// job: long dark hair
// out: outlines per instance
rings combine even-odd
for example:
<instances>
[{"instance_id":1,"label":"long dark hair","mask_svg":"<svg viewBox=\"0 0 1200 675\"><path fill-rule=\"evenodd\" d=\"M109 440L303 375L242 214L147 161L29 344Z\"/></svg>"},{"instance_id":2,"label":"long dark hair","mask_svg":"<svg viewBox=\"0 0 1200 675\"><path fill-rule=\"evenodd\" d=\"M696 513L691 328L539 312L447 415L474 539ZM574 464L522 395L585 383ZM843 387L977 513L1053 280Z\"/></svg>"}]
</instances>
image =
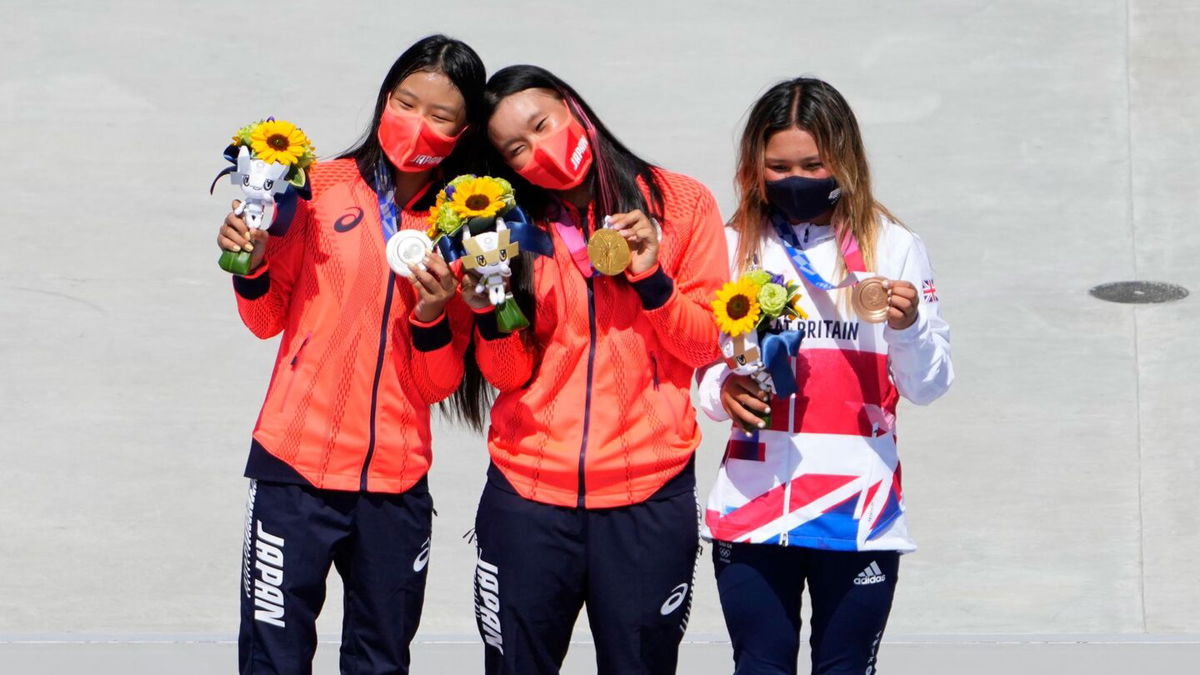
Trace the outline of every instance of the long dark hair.
<instances>
[{"instance_id":1,"label":"long dark hair","mask_svg":"<svg viewBox=\"0 0 1200 675\"><path fill-rule=\"evenodd\" d=\"M484 104L485 68L478 54L467 43L436 33L419 40L401 54L392 65L381 83L370 124L356 144L338 157L354 159L361 175L368 184L373 184L376 164L385 157L377 136L383 112L393 91L404 79L417 72L435 72L445 75L464 97L469 128L457 142L453 151L440 165L438 182L443 182L463 173L484 173L486 109ZM455 395L439 404L439 411L452 418L460 420L478 429L482 429L481 419L488 403L486 383L477 367L470 370ZM417 210L431 208L442 185L435 185L412 207ZM472 345L465 356L467 363L475 364Z\"/></svg>"},{"instance_id":2,"label":"long dark hair","mask_svg":"<svg viewBox=\"0 0 1200 675\"><path fill-rule=\"evenodd\" d=\"M531 65L514 65L499 70L490 77L485 88L485 125L501 101L511 95L530 89L544 89L555 93L587 130L594 158L586 183L593 198L592 228L599 227L604 215L639 209L652 217L662 219L663 193L652 165L632 152L601 122L587 102L568 84L544 68ZM510 169L498 151L488 144L486 164L491 175L503 176L513 184L518 202L535 222L545 222L546 218L555 216L557 198L551 191L532 184ZM486 424L485 413L490 407L494 393L480 373L477 363L471 353L466 361L464 378L453 399L457 417L479 431ZM511 288L515 299L530 321L531 327L524 330L521 337L532 350L540 350L533 337L536 324L536 303L533 254L523 252L512 265ZM645 187L646 194L639 185L639 178Z\"/></svg>"},{"instance_id":3,"label":"long dark hair","mask_svg":"<svg viewBox=\"0 0 1200 675\"><path fill-rule=\"evenodd\" d=\"M555 93L559 99L565 101L571 113L578 118L587 131L594 155L593 165L586 180L594 200L592 227L597 227L604 215L639 209L656 218L661 218L663 199L661 188L653 172L654 167L631 151L601 122L587 102L568 84L544 68L532 65L513 65L499 70L489 78L485 90L486 113L488 120L505 97L530 89L544 89ZM503 167L516 188L519 202L536 218L544 218L554 197L551 192L528 182L510 170L495 149L491 147L488 163ZM650 197L649 204L638 184L638 179L642 180Z\"/></svg>"},{"instance_id":4,"label":"long dark hair","mask_svg":"<svg viewBox=\"0 0 1200 675\"><path fill-rule=\"evenodd\" d=\"M484 128L486 116L483 94L485 82L485 68L478 54L466 43L440 34L434 34L419 40L401 54L392 65L380 86L371 122L355 146L341 154L339 158L353 158L363 178L368 184L372 184L376 164L384 155L377 136L383 113L393 90L406 78L416 72L435 72L445 75L464 97L469 127L456 144L454 150L439 166L440 174L448 179L464 173L479 173L484 167L482 162L485 139ZM429 190L413 208L421 209L431 207L438 190Z\"/></svg>"}]
</instances>

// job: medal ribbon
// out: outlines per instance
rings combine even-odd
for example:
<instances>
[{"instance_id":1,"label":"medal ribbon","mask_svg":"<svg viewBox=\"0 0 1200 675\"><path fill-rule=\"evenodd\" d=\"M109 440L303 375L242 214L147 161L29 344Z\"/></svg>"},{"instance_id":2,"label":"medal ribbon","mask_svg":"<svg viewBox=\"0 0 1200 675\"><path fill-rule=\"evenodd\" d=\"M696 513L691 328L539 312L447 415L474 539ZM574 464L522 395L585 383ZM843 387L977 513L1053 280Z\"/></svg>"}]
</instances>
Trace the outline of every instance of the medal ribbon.
<instances>
[{"instance_id":1,"label":"medal ribbon","mask_svg":"<svg viewBox=\"0 0 1200 675\"><path fill-rule=\"evenodd\" d=\"M552 219L553 226L568 249L575 264L585 279L592 278L595 274L587 249L587 244L583 236L582 228L574 226L563 222L565 209L560 208L558 216Z\"/></svg>"},{"instance_id":2,"label":"medal ribbon","mask_svg":"<svg viewBox=\"0 0 1200 675\"><path fill-rule=\"evenodd\" d=\"M841 252L849 273L841 283L835 285L824 279L815 269L805 252L799 248L799 243L792 228L780 214L774 212L771 216L771 221L795 269L811 285L822 290L829 291L853 285L860 281L860 274L866 274L865 264L856 239L852 233L847 231L840 244Z\"/></svg>"},{"instance_id":3,"label":"medal ribbon","mask_svg":"<svg viewBox=\"0 0 1200 675\"><path fill-rule=\"evenodd\" d=\"M385 160L381 158L377 163L375 169L375 188L378 199L383 240L385 244L398 230L398 211L394 199L394 188L390 171Z\"/></svg>"}]
</instances>

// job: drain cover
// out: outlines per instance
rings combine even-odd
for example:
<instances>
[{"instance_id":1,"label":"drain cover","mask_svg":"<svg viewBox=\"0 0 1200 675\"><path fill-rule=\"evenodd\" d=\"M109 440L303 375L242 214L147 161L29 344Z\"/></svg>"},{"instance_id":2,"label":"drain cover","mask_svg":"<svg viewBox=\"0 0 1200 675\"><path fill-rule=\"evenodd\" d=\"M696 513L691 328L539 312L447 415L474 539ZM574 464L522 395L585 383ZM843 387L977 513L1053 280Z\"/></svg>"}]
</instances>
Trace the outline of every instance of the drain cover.
<instances>
[{"instance_id":1,"label":"drain cover","mask_svg":"<svg viewBox=\"0 0 1200 675\"><path fill-rule=\"evenodd\" d=\"M1095 287L1090 290L1090 294L1099 299L1112 302L1140 304L1169 302L1182 299L1188 295L1189 291L1184 287L1170 283L1146 281L1124 281L1104 284Z\"/></svg>"}]
</instances>

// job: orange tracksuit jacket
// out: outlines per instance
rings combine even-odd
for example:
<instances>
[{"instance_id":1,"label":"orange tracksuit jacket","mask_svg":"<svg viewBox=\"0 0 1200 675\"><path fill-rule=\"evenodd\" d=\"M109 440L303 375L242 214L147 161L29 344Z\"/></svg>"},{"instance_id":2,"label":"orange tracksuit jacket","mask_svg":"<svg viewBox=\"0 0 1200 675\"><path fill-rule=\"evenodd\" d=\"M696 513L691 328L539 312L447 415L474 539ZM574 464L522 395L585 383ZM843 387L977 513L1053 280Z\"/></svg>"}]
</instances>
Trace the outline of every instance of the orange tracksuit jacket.
<instances>
[{"instance_id":1,"label":"orange tracksuit jacket","mask_svg":"<svg viewBox=\"0 0 1200 675\"><path fill-rule=\"evenodd\" d=\"M471 335L472 315L460 298L452 302L443 316L431 324L421 324L410 318L418 296L408 280L394 277L386 262L377 195L349 158L315 164L310 173L313 198L300 203L285 235L270 238L264 263L249 276L233 278L239 312L245 325L261 339L284 332L266 398L257 422L247 475L260 478L276 477L274 468L259 476L254 468L284 463L311 485L322 489L399 493L407 490L426 474L431 463L429 407L452 393L462 379L464 354ZM425 213L402 209L401 229L426 229Z\"/></svg>"},{"instance_id":2,"label":"orange tracksuit jacket","mask_svg":"<svg viewBox=\"0 0 1200 675\"><path fill-rule=\"evenodd\" d=\"M585 280L563 242L550 225L555 255L535 261L536 315L531 347L519 332L504 336L496 330L494 313L477 315L476 358L484 375L500 392L490 415L489 446L492 461L521 496L542 503L583 508L609 508L643 502L685 467L701 438L689 394L693 371L719 358L718 335L708 303L728 277L725 236L715 200L704 186L690 177L655 169L664 197L659 265L639 277L613 278L598 275ZM568 206L575 223L590 221Z\"/></svg>"}]
</instances>

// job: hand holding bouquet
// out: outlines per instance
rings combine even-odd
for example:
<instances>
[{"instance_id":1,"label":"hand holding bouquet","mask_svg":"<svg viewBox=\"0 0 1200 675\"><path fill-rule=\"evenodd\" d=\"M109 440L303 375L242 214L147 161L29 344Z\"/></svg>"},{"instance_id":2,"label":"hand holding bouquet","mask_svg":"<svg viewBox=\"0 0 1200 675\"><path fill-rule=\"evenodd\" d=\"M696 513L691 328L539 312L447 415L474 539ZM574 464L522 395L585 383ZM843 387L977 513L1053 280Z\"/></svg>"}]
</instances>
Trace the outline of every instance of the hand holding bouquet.
<instances>
[{"instance_id":1,"label":"hand holding bouquet","mask_svg":"<svg viewBox=\"0 0 1200 675\"><path fill-rule=\"evenodd\" d=\"M241 188L244 198L234 211L235 215L243 217L250 228L260 229L271 224L271 212L276 204L276 200L284 195L308 197L308 182L306 169L315 162L314 149L303 131L290 122L270 117L241 128L233 137L233 142L225 149L224 158L232 164L220 172L216 179L231 173L231 183ZM251 254L246 251L231 251L225 250L219 260L220 267L231 273L243 275L250 273Z\"/></svg>"},{"instance_id":2,"label":"hand holding bouquet","mask_svg":"<svg viewBox=\"0 0 1200 675\"><path fill-rule=\"evenodd\" d=\"M438 195L428 217L430 225L427 235L437 245L444 240L447 246L457 237L462 250L456 252L464 268L479 278L474 292L482 294L486 290L490 303L495 307L498 328L502 331L509 332L529 326L529 321L514 299L509 287L511 273L510 262L521 253L520 236L514 237L505 217L514 218L513 225L530 226L516 203L513 188L507 180L485 176L463 175L452 180Z\"/></svg>"},{"instance_id":3,"label":"hand holding bouquet","mask_svg":"<svg viewBox=\"0 0 1200 675\"><path fill-rule=\"evenodd\" d=\"M782 330L773 325L782 318L803 318L807 316L800 307L800 284L762 270L752 270L722 286L711 304L720 334L720 344L727 364L733 373L750 377L769 395L791 396L796 390L789 359L797 354L801 340L800 332ZM770 413L761 414L766 425L770 425Z\"/></svg>"}]
</instances>

